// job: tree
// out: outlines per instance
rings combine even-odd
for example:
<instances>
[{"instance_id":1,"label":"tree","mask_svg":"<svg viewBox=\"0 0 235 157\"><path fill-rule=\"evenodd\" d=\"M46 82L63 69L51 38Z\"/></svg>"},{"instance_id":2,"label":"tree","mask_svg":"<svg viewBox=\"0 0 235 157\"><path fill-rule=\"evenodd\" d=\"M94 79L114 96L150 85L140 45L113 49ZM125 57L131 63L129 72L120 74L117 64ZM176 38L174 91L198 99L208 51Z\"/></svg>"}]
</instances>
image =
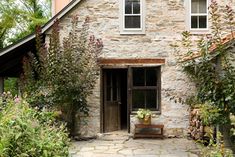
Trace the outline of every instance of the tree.
<instances>
[{"instance_id":1,"label":"tree","mask_svg":"<svg viewBox=\"0 0 235 157\"><path fill-rule=\"evenodd\" d=\"M2 48L17 41L22 38L31 33L34 32L36 26L44 24L48 19L50 16L50 5L49 0L2 0L4 1L0 1L0 33L0 48Z\"/></svg>"},{"instance_id":2,"label":"tree","mask_svg":"<svg viewBox=\"0 0 235 157\"><path fill-rule=\"evenodd\" d=\"M87 96L91 94L96 82L99 73L98 58L101 52L103 45L101 40L97 39L93 36L87 37L89 36L88 31L89 28L88 17L82 26L82 28L79 28L77 17L74 17L71 30L68 36L63 39L63 45L60 41L59 23L57 20L53 27L48 50L45 47L41 40L40 29L37 29L37 35L36 39L37 43L37 54L29 54L29 58L24 60L24 75L23 79L26 86L25 91L29 94L31 98L37 96L32 103L40 106L39 100L43 100L41 103L44 107L49 104L54 107L59 107L68 117L66 118L71 135L74 136L77 134L76 126L77 122L77 115L88 115L89 108L88 107ZM39 99L38 97L38 93L42 93Z\"/></svg>"}]
</instances>

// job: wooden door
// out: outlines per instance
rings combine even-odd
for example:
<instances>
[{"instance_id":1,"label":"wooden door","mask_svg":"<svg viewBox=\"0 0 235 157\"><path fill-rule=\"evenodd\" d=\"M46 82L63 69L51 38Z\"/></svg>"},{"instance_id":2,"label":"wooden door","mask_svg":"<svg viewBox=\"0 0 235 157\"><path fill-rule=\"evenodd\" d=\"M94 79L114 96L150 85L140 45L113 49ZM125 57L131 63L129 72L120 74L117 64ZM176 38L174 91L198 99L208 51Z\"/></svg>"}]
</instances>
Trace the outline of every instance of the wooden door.
<instances>
[{"instance_id":1,"label":"wooden door","mask_svg":"<svg viewBox=\"0 0 235 157\"><path fill-rule=\"evenodd\" d=\"M104 73L104 131L107 132L119 130L121 129L121 125L120 108L121 103L120 98L120 77L117 72L116 74L115 71L116 70L105 70Z\"/></svg>"}]
</instances>

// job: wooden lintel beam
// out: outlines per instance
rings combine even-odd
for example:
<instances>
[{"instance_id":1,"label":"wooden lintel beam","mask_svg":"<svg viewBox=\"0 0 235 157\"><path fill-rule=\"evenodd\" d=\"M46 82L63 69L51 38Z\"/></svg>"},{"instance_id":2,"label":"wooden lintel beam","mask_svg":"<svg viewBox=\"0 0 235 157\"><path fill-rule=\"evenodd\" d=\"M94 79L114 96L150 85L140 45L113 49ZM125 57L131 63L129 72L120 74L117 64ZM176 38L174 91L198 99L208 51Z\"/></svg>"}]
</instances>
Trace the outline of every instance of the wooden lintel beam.
<instances>
[{"instance_id":1,"label":"wooden lintel beam","mask_svg":"<svg viewBox=\"0 0 235 157\"><path fill-rule=\"evenodd\" d=\"M126 64L124 65L131 64L129 65L136 64L165 64L165 59L158 59L160 58L156 59L145 58L139 59L141 58L135 59L114 59L103 58L99 59L99 64L102 65L115 65Z\"/></svg>"}]
</instances>

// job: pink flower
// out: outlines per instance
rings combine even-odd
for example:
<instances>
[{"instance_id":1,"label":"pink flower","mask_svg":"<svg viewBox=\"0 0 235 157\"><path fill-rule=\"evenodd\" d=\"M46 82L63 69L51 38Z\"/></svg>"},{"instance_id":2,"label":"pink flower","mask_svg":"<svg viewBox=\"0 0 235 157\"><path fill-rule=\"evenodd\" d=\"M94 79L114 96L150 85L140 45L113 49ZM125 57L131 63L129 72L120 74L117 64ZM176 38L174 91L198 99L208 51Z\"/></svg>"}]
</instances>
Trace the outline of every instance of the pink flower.
<instances>
[{"instance_id":1,"label":"pink flower","mask_svg":"<svg viewBox=\"0 0 235 157\"><path fill-rule=\"evenodd\" d=\"M20 103L20 98L18 97L16 97L14 101L16 102L14 103Z\"/></svg>"}]
</instances>

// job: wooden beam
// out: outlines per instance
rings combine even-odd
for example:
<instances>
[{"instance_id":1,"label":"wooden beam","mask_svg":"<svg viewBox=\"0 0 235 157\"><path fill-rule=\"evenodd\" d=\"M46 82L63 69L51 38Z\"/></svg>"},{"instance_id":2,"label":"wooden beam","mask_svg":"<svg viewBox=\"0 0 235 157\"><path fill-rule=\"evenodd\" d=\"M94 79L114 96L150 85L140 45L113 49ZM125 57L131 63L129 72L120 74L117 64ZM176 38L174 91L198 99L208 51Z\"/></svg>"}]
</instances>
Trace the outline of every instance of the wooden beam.
<instances>
[{"instance_id":1,"label":"wooden beam","mask_svg":"<svg viewBox=\"0 0 235 157\"><path fill-rule=\"evenodd\" d=\"M139 59L141 58L131 59L121 59L105 58L101 58L98 60L100 65L123 65L121 64L125 65L146 64L165 64L165 59L161 59L157 58L158 59L154 58L156 59L145 58Z\"/></svg>"},{"instance_id":2,"label":"wooden beam","mask_svg":"<svg viewBox=\"0 0 235 157\"><path fill-rule=\"evenodd\" d=\"M2 77L0 77L0 96L4 91L4 78Z\"/></svg>"}]
</instances>

